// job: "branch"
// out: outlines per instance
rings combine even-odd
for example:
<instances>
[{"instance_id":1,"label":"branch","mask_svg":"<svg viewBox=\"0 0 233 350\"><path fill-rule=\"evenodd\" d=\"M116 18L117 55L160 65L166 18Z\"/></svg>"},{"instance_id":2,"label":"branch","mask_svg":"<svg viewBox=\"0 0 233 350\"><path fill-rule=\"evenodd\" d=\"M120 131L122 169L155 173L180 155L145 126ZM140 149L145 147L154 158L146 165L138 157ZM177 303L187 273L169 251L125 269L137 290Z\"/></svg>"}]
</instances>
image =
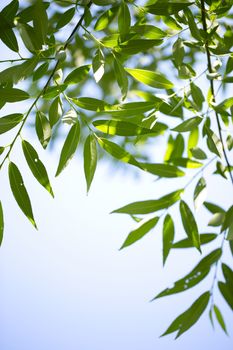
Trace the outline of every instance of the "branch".
<instances>
[{"instance_id":1,"label":"branch","mask_svg":"<svg viewBox=\"0 0 233 350\"><path fill-rule=\"evenodd\" d=\"M221 128L220 119L219 115L215 110L215 116L216 118L219 135L223 150L223 154L227 165L228 170L232 184L233 186L233 176L231 172L231 168L226 151L224 144L223 139ZM204 32L208 35L206 19L206 13L205 4L204 0L201 0L201 10L202 24ZM207 65L209 73L213 72L211 60L211 56L208 44L208 39L206 39L205 42L205 47L207 59ZM213 80L210 80L210 87L213 100L214 104L216 101L216 96L214 88L214 84Z\"/></svg>"}]
</instances>

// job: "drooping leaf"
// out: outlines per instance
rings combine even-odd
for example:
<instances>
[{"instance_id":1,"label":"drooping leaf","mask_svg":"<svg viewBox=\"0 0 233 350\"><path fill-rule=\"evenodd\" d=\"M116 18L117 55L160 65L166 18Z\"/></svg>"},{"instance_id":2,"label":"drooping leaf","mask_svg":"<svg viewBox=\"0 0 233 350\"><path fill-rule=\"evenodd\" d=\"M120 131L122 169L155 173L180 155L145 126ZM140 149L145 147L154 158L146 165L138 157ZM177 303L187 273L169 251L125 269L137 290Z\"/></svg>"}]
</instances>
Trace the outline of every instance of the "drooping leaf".
<instances>
[{"instance_id":1,"label":"drooping leaf","mask_svg":"<svg viewBox=\"0 0 233 350\"><path fill-rule=\"evenodd\" d=\"M68 85L75 84L76 84L84 80L87 76L89 72L91 65L83 65L85 66L81 66L75 69L70 73L69 73L67 77L65 78L64 83Z\"/></svg>"},{"instance_id":2,"label":"drooping leaf","mask_svg":"<svg viewBox=\"0 0 233 350\"><path fill-rule=\"evenodd\" d=\"M182 170L175 166L169 164L163 163L154 163L156 164L150 163L140 163L143 169L151 173L160 177L171 178L184 176L185 174Z\"/></svg>"},{"instance_id":3,"label":"drooping leaf","mask_svg":"<svg viewBox=\"0 0 233 350\"><path fill-rule=\"evenodd\" d=\"M3 210L1 200L0 202L0 247L1 245L3 240L4 226L4 221Z\"/></svg>"},{"instance_id":4,"label":"drooping leaf","mask_svg":"<svg viewBox=\"0 0 233 350\"><path fill-rule=\"evenodd\" d=\"M147 214L152 213L156 211L170 207L180 199L180 196L183 191L183 189L181 189L173 192L158 199L154 200L149 200L136 202L132 203L120 208L113 211L112 213L123 213L132 215L143 214Z\"/></svg>"},{"instance_id":5,"label":"drooping leaf","mask_svg":"<svg viewBox=\"0 0 233 350\"><path fill-rule=\"evenodd\" d=\"M2 134L10 130L16 126L21 122L23 118L23 114L17 113L13 114L11 114L0 118L0 134Z\"/></svg>"},{"instance_id":6,"label":"drooping leaf","mask_svg":"<svg viewBox=\"0 0 233 350\"><path fill-rule=\"evenodd\" d=\"M121 63L118 58L114 55L114 70L116 79L119 86L121 90L122 94L122 100L125 99L126 96L128 91L128 80L127 75Z\"/></svg>"},{"instance_id":7,"label":"drooping leaf","mask_svg":"<svg viewBox=\"0 0 233 350\"><path fill-rule=\"evenodd\" d=\"M120 249L122 249L126 247L131 245L139 240L147 234L150 230L154 228L157 223L159 219L159 217L155 217L153 218L141 220L137 226L134 230L130 232Z\"/></svg>"},{"instance_id":8,"label":"drooping leaf","mask_svg":"<svg viewBox=\"0 0 233 350\"><path fill-rule=\"evenodd\" d=\"M67 87L67 85L65 84L60 84L62 85L51 86L47 88L43 95L43 98L46 99L52 99L61 94Z\"/></svg>"},{"instance_id":9,"label":"drooping leaf","mask_svg":"<svg viewBox=\"0 0 233 350\"><path fill-rule=\"evenodd\" d=\"M218 284L219 289L222 295L229 306L233 311L233 302L232 287L227 283L226 283L219 281Z\"/></svg>"},{"instance_id":10,"label":"drooping leaf","mask_svg":"<svg viewBox=\"0 0 233 350\"><path fill-rule=\"evenodd\" d=\"M37 111L36 116L36 124L35 122L36 131L38 138L43 148L46 148L48 144L51 137L51 127L49 122L47 118L43 112Z\"/></svg>"},{"instance_id":11,"label":"drooping leaf","mask_svg":"<svg viewBox=\"0 0 233 350\"><path fill-rule=\"evenodd\" d=\"M94 57L93 58L92 63L92 67L94 75L94 77L97 84L101 79L103 77L105 68L104 69L105 62L105 58L102 50L100 49L102 48L98 48Z\"/></svg>"},{"instance_id":12,"label":"drooping leaf","mask_svg":"<svg viewBox=\"0 0 233 350\"><path fill-rule=\"evenodd\" d=\"M153 25L147 24L137 24L131 27L131 31L132 31L143 36L148 39L162 39L167 36L167 33L159 28Z\"/></svg>"},{"instance_id":13,"label":"drooping leaf","mask_svg":"<svg viewBox=\"0 0 233 350\"><path fill-rule=\"evenodd\" d=\"M201 260L194 268L191 272L186 275L182 278L175 282L173 287L169 288L167 288L158 294L153 300L159 298L170 295L182 292L187 290L193 287L202 281L208 274L212 265L216 263L220 258L222 253L221 249L216 249Z\"/></svg>"},{"instance_id":14,"label":"drooping leaf","mask_svg":"<svg viewBox=\"0 0 233 350\"><path fill-rule=\"evenodd\" d=\"M194 247L196 247L201 253L200 243L200 239L197 224L195 219L190 209L186 203L182 200L180 202L180 212L183 225L185 231L189 239L190 238L192 240Z\"/></svg>"},{"instance_id":15,"label":"drooping leaf","mask_svg":"<svg viewBox=\"0 0 233 350\"><path fill-rule=\"evenodd\" d=\"M178 66L179 66L183 63L184 55L185 57L185 52L184 47L183 40L179 37L175 42L173 45L172 50L172 52L175 64Z\"/></svg>"},{"instance_id":16,"label":"drooping leaf","mask_svg":"<svg viewBox=\"0 0 233 350\"><path fill-rule=\"evenodd\" d=\"M84 169L87 187L87 193L89 190L95 173L97 162L97 150L95 137L91 134L90 134L87 138L84 145Z\"/></svg>"},{"instance_id":17,"label":"drooping leaf","mask_svg":"<svg viewBox=\"0 0 233 350\"><path fill-rule=\"evenodd\" d=\"M205 100L204 96L203 95L202 91L198 86L193 83L192 82L190 86L191 90L191 93L193 100L195 104L198 108L198 110L201 110L202 108L203 103Z\"/></svg>"},{"instance_id":18,"label":"drooping leaf","mask_svg":"<svg viewBox=\"0 0 233 350\"><path fill-rule=\"evenodd\" d=\"M51 187L46 168L39 158L38 154L34 148L28 141L24 140L23 139L22 144L23 152L28 165L32 173L39 183L54 197L54 195Z\"/></svg>"},{"instance_id":19,"label":"drooping leaf","mask_svg":"<svg viewBox=\"0 0 233 350\"><path fill-rule=\"evenodd\" d=\"M130 12L128 6L124 0L122 0L119 8L118 19L118 28L122 39L124 40L126 34L128 34L130 30L131 20Z\"/></svg>"},{"instance_id":20,"label":"drooping leaf","mask_svg":"<svg viewBox=\"0 0 233 350\"><path fill-rule=\"evenodd\" d=\"M56 28L57 30L62 28L68 24L69 24L72 19L74 16L75 12L75 8L73 7L69 9L62 14L60 16L56 25Z\"/></svg>"},{"instance_id":21,"label":"drooping leaf","mask_svg":"<svg viewBox=\"0 0 233 350\"><path fill-rule=\"evenodd\" d=\"M182 248L193 248L193 243L191 239L189 238L187 238L180 241L174 243L172 247L173 248L179 249ZM208 243L212 241L218 237L218 235L214 233L202 233L204 234L200 234L200 244L203 245Z\"/></svg>"},{"instance_id":22,"label":"drooping leaf","mask_svg":"<svg viewBox=\"0 0 233 350\"><path fill-rule=\"evenodd\" d=\"M35 32L37 41L42 48L42 45L46 43L46 39L48 30L48 18L47 14L46 9L43 4L43 1L41 0L37 0L35 3L34 7L33 20L33 25Z\"/></svg>"},{"instance_id":23,"label":"drooping leaf","mask_svg":"<svg viewBox=\"0 0 233 350\"><path fill-rule=\"evenodd\" d=\"M217 305L213 305L215 306L213 307L216 318L219 324L225 333L228 334L225 323L223 316L220 310Z\"/></svg>"},{"instance_id":24,"label":"drooping leaf","mask_svg":"<svg viewBox=\"0 0 233 350\"><path fill-rule=\"evenodd\" d=\"M98 19L97 20L95 24L94 28L96 31L100 31L103 30L109 26L115 17L118 10L118 6L114 6L116 7L112 7L106 11L102 13Z\"/></svg>"},{"instance_id":25,"label":"drooping leaf","mask_svg":"<svg viewBox=\"0 0 233 350\"><path fill-rule=\"evenodd\" d=\"M12 103L22 101L27 99L30 97L28 93L20 89L12 88L0 88L0 102L7 102Z\"/></svg>"},{"instance_id":26,"label":"drooping leaf","mask_svg":"<svg viewBox=\"0 0 233 350\"><path fill-rule=\"evenodd\" d=\"M66 138L64 145L63 145L56 174L55 176L58 176L62 171L68 164L68 163L73 156L77 148L79 142L80 134L80 125L78 121L78 119L76 122L71 128Z\"/></svg>"},{"instance_id":27,"label":"drooping leaf","mask_svg":"<svg viewBox=\"0 0 233 350\"><path fill-rule=\"evenodd\" d=\"M59 120L62 114L61 101L59 97L56 97L50 106L49 111L49 121L52 128Z\"/></svg>"},{"instance_id":28,"label":"drooping leaf","mask_svg":"<svg viewBox=\"0 0 233 350\"><path fill-rule=\"evenodd\" d=\"M206 198L207 192L207 188L205 179L202 176L197 183L194 192L194 206L197 211L204 202Z\"/></svg>"},{"instance_id":29,"label":"drooping leaf","mask_svg":"<svg viewBox=\"0 0 233 350\"><path fill-rule=\"evenodd\" d=\"M202 118L200 117L193 117L183 122L171 130L173 130L179 132L186 132L191 131L195 128L202 122Z\"/></svg>"},{"instance_id":30,"label":"drooping leaf","mask_svg":"<svg viewBox=\"0 0 233 350\"><path fill-rule=\"evenodd\" d=\"M208 304L210 296L210 292L205 292L191 305L192 306L176 318L168 328L162 335L163 336L177 331L176 339L180 336L194 325L198 320L205 310Z\"/></svg>"},{"instance_id":31,"label":"drooping leaf","mask_svg":"<svg viewBox=\"0 0 233 350\"><path fill-rule=\"evenodd\" d=\"M155 72L143 69L137 69L125 68L126 71L138 81L146 85L148 85L155 88L162 89L169 89L173 88L173 83L171 82L160 73L155 73Z\"/></svg>"},{"instance_id":32,"label":"drooping leaf","mask_svg":"<svg viewBox=\"0 0 233 350\"><path fill-rule=\"evenodd\" d=\"M219 206L213 203L205 201L204 204L204 205L208 211L209 211L213 214L221 212L219 213L225 213L225 210Z\"/></svg>"},{"instance_id":33,"label":"drooping leaf","mask_svg":"<svg viewBox=\"0 0 233 350\"><path fill-rule=\"evenodd\" d=\"M20 172L17 166L13 162L9 162L9 168L8 166L9 176L10 186L14 197L21 210L33 225L37 229L33 214L30 199L26 189Z\"/></svg>"},{"instance_id":34,"label":"drooping leaf","mask_svg":"<svg viewBox=\"0 0 233 350\"><path fill-rule=\"evenodd\" d=\"M174 224L172 217L168 214L167 214L164 220L163 227L163 264L165 264L167 258L172 247L175 233L175 229Z\"/></svg>"}]
</instances>

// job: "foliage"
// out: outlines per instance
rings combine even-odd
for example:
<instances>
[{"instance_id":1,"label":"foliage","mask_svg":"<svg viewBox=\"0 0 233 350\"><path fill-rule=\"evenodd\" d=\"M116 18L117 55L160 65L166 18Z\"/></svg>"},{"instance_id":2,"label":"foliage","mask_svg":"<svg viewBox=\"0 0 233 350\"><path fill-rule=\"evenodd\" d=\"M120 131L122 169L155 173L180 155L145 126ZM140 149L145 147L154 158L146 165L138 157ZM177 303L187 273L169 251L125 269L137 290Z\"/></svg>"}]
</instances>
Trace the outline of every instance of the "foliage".
<instances>
[{"instance_id":1,"label":"foliage","mask_svg":"<svg viewBox=\"0 0 233 350\"><path fill-rule=\"evenodd\" d=\"M217 193L215 203L207 201L207 189L210 178L222 178L226 180L231 192L233 183L232 166L229 159L233 146L232 128L233 98L227 93L232 82L233 61L232 0L179 0L119 1L105 0L85 1L65 0L48 2L40 0L28 2L13 0L0 13L0 39L9 51L10 59L1 61L0 84L0 107L3 111L0 120L0 134L9 132L9 143L0 147L1 158L0 169L8 163L10 188L21 210L36 228L31 201L18 166L9 159L21 137L23 155L35 179L53 196L53 192L46 168L32 144L37 136L42 148L40 153L64 134L64 124L68 124L69 130L63 144L55 176L59 176L78 149L83 147L84 171L89 192L98 161L104 156L135 166L138 172L149 172L159 180L165 179L166 183L173 180L174 188L171 193L164 193L163 197L127 204L113 212L129 214L137 222L135 229L130 232L121 248L128 247L144 237L147 233L156 227L159 221L163 221L163 263L165 264L172 249L196 248L201 254L203 246L215 241L215 247L185 276L157 295L154 299L184 291L197 285L212 272L212 283L209 289L196 299L189 308L177 317L163 335L177 332L176 338L193 326L208 306L211 323L214 317L223 330L228 333L223 316L215 300L217 287L230 308L233 309L233 272L227 264L222 263L223 281L219 281L220 260L225 256L223 250L229 246L233 255L233 206L225 210L219 206ZM216 232L200 233L197 210L207 210L210 215L207 225L215 228ZM185 238L175 242L175 223L170 209L179 214L183 225ZM4 106L9 103L16 103L29 100L28 108L17 113L5 115ZM30 142L22 138L22 130L31 125L35 134ZM0 201L0 244L3 238L4 219L2 205ZM155 161L151 155L151 150L157 143L159 150ZM189 188L195 183L192 203Z\"/></svg>"}]
</instances>

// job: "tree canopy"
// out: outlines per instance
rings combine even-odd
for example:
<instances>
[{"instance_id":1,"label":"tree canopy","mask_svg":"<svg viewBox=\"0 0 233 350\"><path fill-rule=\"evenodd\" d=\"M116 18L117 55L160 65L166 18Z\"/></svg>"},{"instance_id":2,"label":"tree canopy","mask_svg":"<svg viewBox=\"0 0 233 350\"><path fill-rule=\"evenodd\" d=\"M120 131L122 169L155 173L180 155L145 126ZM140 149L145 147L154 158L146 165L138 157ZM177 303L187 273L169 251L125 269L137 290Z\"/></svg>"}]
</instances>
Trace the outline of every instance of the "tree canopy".
<instances>
[{"instance_id":1,"label":"tree canopy","mask_svg":"<svg viewBox=\"0 0 233 350\"><path fill-rule=\"evenodd\" d=\"M51 149L54 144L63 140L55 176L60 176L76 152L82 152L87 193L90 189L98 162L104 159L127 164L127 170L131 168L140 173L148 172L157 180L152 186L165 184L163 196L126 204L112 212L130 215L135 222L135 229L130 232L120 248L125 248L135 243L156 227L158 221L162 222L163 246L163 265L172 249L196 249L202 254L203 246L210 244L211 248L185 276L155 296L153 300L187 290L197 285L212 272L212 284L189 307L177 317L163 334L176 333L176 338L191 328L207 309L211 323L217 322L227 334L227 329L216 295L217 288L229 307L233 310L233 272L225 258L228 249L233 256L233 206L226 208L224 203L219 203L218 192L222 180L227 182L230 196L233 186L232 162L233 98L229 90L233 82L233 59L232 0L165 0L133 1L129 0L57 1L22 1L12 0L0 12L0 38L10 57L0 62L0 134L7 134L8 142L0 147L0 168L9 178L11 191L20 209L37 230L37 226L32 209L33 204L19 167L11 159L16 147L20 147L34 178L54 197L46 166L40 159L43 149ZM176 240L176 223L173 213L182 220L184 236L182 240ZM0 244L3 239L4 222L3 207L0 201ZM205 213L206 223L204 232L198 215L199 211ZM31 128L31 140L25 140L22 133L25 128ZM15 113L6 112L9 103L14 103ZM215 184L216 191L208 192L209 182ZM40 142L41 148L35 149L35 138ZM172 184L172 190L167 192L166 186Z\"/></svg>"}]
</instances>

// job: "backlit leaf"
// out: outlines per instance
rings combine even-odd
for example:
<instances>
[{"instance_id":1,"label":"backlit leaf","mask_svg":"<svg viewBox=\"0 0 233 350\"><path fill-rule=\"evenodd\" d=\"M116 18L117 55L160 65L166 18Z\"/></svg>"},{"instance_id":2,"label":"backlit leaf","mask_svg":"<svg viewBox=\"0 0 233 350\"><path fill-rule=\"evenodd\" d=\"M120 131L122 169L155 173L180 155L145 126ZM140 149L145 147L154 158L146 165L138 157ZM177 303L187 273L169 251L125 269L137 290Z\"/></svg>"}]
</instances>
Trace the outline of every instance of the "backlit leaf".
<instances>
[{"instance_id":1,"label":"backlit leaf","mask_svg":"<svg viewBox=\"0 0 233 350\"><path fill-rule=\"evenodd\" d=\"M104 70L105 60L102 50L99 48L98 48L92 62L92 67L94 75L94 77L97 84L100 81L104 74Z\"/></svg>"},{"instance_id":2,"label":"backlit leaf","mask_svg":"<svg viewBox=\"0 0 233 350\"><path fill-rule=\"evenodd\" d=\"M89 72L91 65L83 65L85 66L81 66L75 69L70 73L69 73L67 77L65 78L64 83L69 85L72 84L76 84L84 80L87 76Z\"/></svg>"},{"instance_id":3,"label":"backlit leaf","mask_svg":"<svg viewBox=\"0 0 233 350\"><path fill-rule=\"evenodd\" d=\"M106 133L110 135L129 136L136 136L141 135L150 134L154 133L154 131L150 129L144 128L132 123L118 120L97 120L93 122L93 125L99 130L104 133Z\"/></svg>"},{"instance_id":4,"label":"backlit leaf","mask_svg":"<svg viewBox=\"0 0 233 350\"><path fill-rule=\"evenodd\" d=\"M44 44L45 44L48 30L48 18L45 6L43 5L43 1L41 0L37 0L35 3L34 7L33 22L33 26L35 31L36 37L41 46Z\"/></svg>"},{"instance_id":5,"label":"backlit leaf","mask_svg":"<svg viewBox=\"0 0 233 350\"><path fill-rule=\"evenodd\" d=\"M186 132L191 131L195 128L202 122L202 118L200 117L193 117L183 122L171 130L173 130L179 132Z\"/></svg>"},{"instance_id":6,"label":"backlit leaf","mask_svg":"<svg viewBox=\"0 0 233 350\"><path fill-rule=\"evenodd\" d=\"M128 91L128 80L127 75L121 63L115 55L114 56L114 70L116 79L119 86L121 90L122 94L122 99L125 99L126 96Z\"/></svg>"},{"instance_id":7,"label":"backlit leaf","mask_svg":"<svg viewBox=\"0 0 233 350\"><path fill-rule=\"evenodd\" d=\"M224 320L224 319L220 310L217 305L214 305L214 311L216 318L217 319L219 324L225 333L228 334L227 331L226 326Z\"/></svg>"},{"instance_id":8,"label":"backlit leaf","mask_svg":"<svg viewBox=\"0 0 233 350\"><path fill-rule=\"evenodd\" d=\"M198 210L205 200L206 198L207 193L206 182L204 178L202 177L201 177L196 185L194 192L194 205L196 210Z\"/></svg>"},{"instance_id":9,"label":"backlit leaf","mask_svg":"<svg viewBox=\"0 0 233 350\"><path fill-rule=\"evenodd\" d=\"M173 83L171 82L160 73L155 73L155 72L143 69L137 69L125 68L126 71L138 81L146 85L148 85L155 88L162 89L169 89L173 88Z\"/></svg>"},{"instance_id":10,"label":"backlit leaf","mask_svg":"<svg viewBox=\"0 0 233 350\"><path fill-rule=\"evenodd\" d=\"M176 166L164 163L154 163L156 164L150 163L140 163L143 169L155 175L162 177L168 178L172 178L177 177L184 176L185 174L182 170L177 167Z\"/></svg>"},{"instance_id":11,"label":"backlit leaf","mask_svg":"<svg viewBox=\"0 0 233 350\"><path fill-rule=\"evenodd\" d=\"M163 227L163 263L164 265L169 254L171 248L172 248L174 237L175 232L174 223L171 216L168 214L167 214L164 220Z\"/></svg>"},{"instance_id":12,"label":"backlit leaf","mask_svg":"<svg viewBox=\"0 0 233 350\"><path fill-rule=\"evenodd\" d=\"M201 251L200 244L200 239L197 224L195 219L190 209L186 203L182 200L180 202L180 212L183 225L185 231L188 237L192 240L194 247L195 247L200 251Z\"/></svg>"},{"instance_id":13,"label":"backlit leaf","mask_svg":"<svg viewBox=\"0 0 233 350\"><path fill-rule=\"evenodd\" d=\"M97 162L97 150L95 137L91 134L90 134L87 138L84 145L84 169L87 187L87 193L89 190L95 173Z\"/></svg>"},{"instance_id":14,"label":"backlit leaf","mask_svg":"<svg viewBox=\"0 0 233 350\"><path fill-rule=\"evenodd\" d=\"M37 111L36 116L36 125L35 123L36 131L37 135L40 142L43 148L46 148L48 144L51 137L51 127L49 122L47 118L43 112Z\"/></svg>"},{"instance_id":15,"label":"backlit leaf","mask_svg":"<svg viewBox=\"0 0 233 350\"><path fill-rule=\"evenodd\" d=\"M164 16L175 14L182 10L186 9L189 6L193 4L191 2L183 1L167 1L159 0L155 3L149 6L145 7L145 11L150 13L152 14Z\"/></svg>"},{"instance_id":16,"label":"backlit leaf","mask_svg":"<svg viewBox=\"0 0 233 350\"><path fill-rule=\"evenodd\" d=\"M60 29L64 27L65 26L70 23L70 22L74 16L75 12L75 8L73 7L69 9L62 14L60 16L56 26L56 29Z\"/></svg>"}]
</instances>

